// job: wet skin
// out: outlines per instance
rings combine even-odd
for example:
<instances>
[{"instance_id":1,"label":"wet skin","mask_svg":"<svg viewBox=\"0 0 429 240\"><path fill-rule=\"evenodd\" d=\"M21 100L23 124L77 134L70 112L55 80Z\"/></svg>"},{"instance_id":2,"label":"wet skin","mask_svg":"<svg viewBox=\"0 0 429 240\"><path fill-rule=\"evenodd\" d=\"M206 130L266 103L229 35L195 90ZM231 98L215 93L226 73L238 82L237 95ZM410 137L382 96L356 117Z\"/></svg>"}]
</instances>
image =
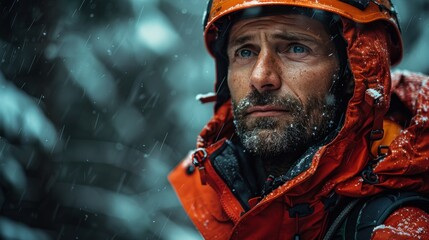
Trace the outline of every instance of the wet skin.
<instances>
[{"instance_id":1,"label":"wet skin","mask_svg":"<svg viewBox=\"0 0 429 240\"><path fill-rule=\"evenodd\" d=\"M295 157L300 155L305 149L328 133L332 127L335 104L335 97L329 92L338 71L339 65L336 50L330 35L319 21L300 15L278 15L242 20L233 25L228 42L227 53L229 61L228 76L228 85L231 95L237 132L246 148L257 155L272 158L280 157L285 155L289 156L287 162L291 163Z\"/></svg>"},{"instance_id":2,"label":"wet skin","mask_svg":"<svg viewBox=\"0 0 429 240\"><path fill-rule=\"evenodd\" d=\"M268 93L281 97L286 96L298 102L304 107L308 106L310 98L325 99L333 82L333 76L338 70L338 61L334 46L328 33L320 22L305 16L295 15L278 15L238 21L233 25L228 43L227 53L229 60L228 85L231 93L232 101L237 104L252 92L256 91L261 94ZM291 121L290 108L271 104L265 105L252 105L245 109L245 117L247 122L259 117L280 118L287 122ZM316 114L323 114L317 111L312 111Z\"/></svg>"}]
</instances>

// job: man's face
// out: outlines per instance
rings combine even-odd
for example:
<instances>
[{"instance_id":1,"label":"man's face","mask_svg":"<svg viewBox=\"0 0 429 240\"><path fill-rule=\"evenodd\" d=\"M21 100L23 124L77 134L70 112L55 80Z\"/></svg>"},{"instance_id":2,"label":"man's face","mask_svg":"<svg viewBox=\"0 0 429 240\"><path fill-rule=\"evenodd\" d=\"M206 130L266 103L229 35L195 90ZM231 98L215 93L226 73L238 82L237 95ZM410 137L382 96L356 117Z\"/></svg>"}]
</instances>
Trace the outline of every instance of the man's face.
<instances>
[{"instance_id":1,"label":"man's face","mask_svg":"<svg viewBox=\"0 0 429 240\"><path fill-rule=\"evenodd\" d=\"M334 124L335 107L335 98L329 91L337 77L339 66L337 54L331 37L320 22L305 16L297 15L278 15L238 21L231 29L227 52L229 61L228 84L231 94L237 132L245 148L254 154L264 157L275 157L290 153L300 153L316 141L324 137Z\"/></svg>"}]
</instances>

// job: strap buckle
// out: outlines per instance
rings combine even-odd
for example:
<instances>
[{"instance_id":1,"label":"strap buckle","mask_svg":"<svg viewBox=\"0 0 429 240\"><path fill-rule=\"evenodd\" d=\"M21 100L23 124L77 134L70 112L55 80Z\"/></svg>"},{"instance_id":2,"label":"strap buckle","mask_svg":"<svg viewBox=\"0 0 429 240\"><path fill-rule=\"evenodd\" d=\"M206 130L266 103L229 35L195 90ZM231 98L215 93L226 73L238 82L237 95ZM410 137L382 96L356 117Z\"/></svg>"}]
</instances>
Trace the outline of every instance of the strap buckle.
<instances>
[{"instance_id":1,"label":"strap buckle","mask_svg":"<svg viewBox=\"0 0 429 240\"><path fill-rule=\"evenodd\" d=\"M205 148L198 148L193 152L192 162L194 165L194 166L198 168L202 185L206 185L207 181L207 178L205 168L203 165L204 161L207 159L208 155L208 154Z\"/></svg>"}]
</instances>

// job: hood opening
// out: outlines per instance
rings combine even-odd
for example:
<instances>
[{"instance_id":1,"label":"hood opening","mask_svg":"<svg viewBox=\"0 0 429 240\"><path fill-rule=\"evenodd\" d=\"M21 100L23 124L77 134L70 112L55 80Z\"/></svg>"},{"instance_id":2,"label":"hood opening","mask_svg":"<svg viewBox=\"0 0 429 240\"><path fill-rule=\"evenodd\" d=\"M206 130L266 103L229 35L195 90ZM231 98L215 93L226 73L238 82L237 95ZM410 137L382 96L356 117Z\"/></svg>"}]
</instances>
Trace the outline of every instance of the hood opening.
<instances>
[{"instance_id":1,"label":"hood opening","mask_svg":"<svg viewBox=\"0 0 429 240\"><path fill-rule=\"evenodd\" d=\"M348 66L347 53L347 44L342 33L342 22L340 17L335 14L321 10L301 7L279 6L266 6L249 8L228 15L222 18L215 23L217 30L217 40L212 42L210 47L213 51L215 57L216 67L216 78L215 89L217 97L215 107L215 113L221 105L230 99L230 94L227 83L228 67L229 63L226 51L228 41L231 28L235 22L246 19L268 16L287 14L303 15L320 21L326 28L326 30L331 36L337 51L340 67L339 76L340 82L335 84L332 89L335 96L340 96L337 100L344 106L352 95L352 91L346 91L352 83L351 71Z\"/></svg>"}]
</instances>

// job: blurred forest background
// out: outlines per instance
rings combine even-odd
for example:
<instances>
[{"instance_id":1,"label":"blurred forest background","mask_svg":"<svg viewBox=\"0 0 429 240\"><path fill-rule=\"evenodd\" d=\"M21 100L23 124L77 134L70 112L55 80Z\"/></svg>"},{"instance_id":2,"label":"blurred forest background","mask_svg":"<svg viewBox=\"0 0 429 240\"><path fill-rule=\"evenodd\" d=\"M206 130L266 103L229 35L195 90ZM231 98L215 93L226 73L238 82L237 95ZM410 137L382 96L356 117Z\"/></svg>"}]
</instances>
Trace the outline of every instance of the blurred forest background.
<instances>
[{"instance_id":1,"label":"blurred forest background","mask_svg":"<svg viewBox=\"0 0 429 240\"><path fill-rule=\"evenodd\" d=\"M202 15L206 8L206 0L0 0L0 137L0 239L201 239L185 215L166 178L169 171L195 146L196 136L210 117L213 109L213 104L202 105L194 98L198 93L212 92L214 83L214 63L204 48L202 33ZM404 41L405 54L402 63L397 68L429 74L429 0L393 0L399 13Z\"/></svg>"}]
</instances>

